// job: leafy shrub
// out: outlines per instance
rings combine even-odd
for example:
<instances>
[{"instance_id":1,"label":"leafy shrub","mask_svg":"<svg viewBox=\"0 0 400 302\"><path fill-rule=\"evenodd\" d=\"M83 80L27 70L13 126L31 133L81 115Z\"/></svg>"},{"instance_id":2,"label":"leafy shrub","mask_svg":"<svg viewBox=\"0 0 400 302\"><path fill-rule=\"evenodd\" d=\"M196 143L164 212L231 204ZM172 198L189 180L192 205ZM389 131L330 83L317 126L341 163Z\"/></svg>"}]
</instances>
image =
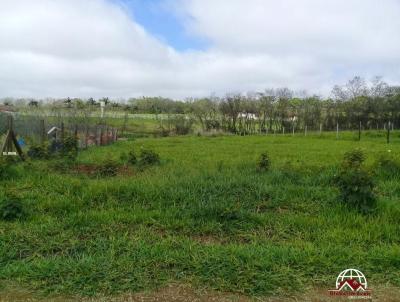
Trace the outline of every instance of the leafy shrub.
<instances>
[{"instance_id":1,"label":"leafy shrub","mask_svg":"<svg viewBox=\"0 0 400 302\"><path fill-rule=\"evenodd\" d=\"M373 179L370 173L362 167L365 157L364 153L360 150L356 150L345 153L344 160L338 176L335 179L336 186L339 188L341 200L350 206L364 213L370 212L376 208L376 198L374 190L375 186Z\"/></svg>"},{"instance_id":2,"label":"leafy shrub","mask_svg":"<svg viewBox=\"0 0 400 302\"><path fill-rule=\"evenodd\" d=\"M345 171L341 171L336 181L337 185L340 190L341 194L341 199L349 205L359 210L364 213L372 211L376 206L376 197L374 191L375 185L371 176L367 171L360 169L352 169Z\"/></svg>"},{"instance_id":3,"label":"leafy shrub","mask_svg":"<svg viewBox=\"0 0 400 302\"><path fill-rule=\"evenodd\" d=\"M220 129L221 127L220 122L216 120L206 120L205 123L205 127L206 131L209 131L213 129Z\"/></svg>"},{"instance_id":4,"label":"leafy shrub","mask_svg":"<svg viewBox=\"0 0 400 302\"><path fill-rule=\"evenodd\" d=\"M140 155L138 163L141 166L155 165L160 163L160 158L158 154L152 150L142 149L140 153Z\"/></svg>"},{"instance_id":5,"label":"leafy shrub","mask_svg":"<svg viewBox=\"0 0 400 302\"><path fill-rule=\"evenodd\" d=\"M25 214L25 213L23 205L20 201L20 200L14 197L5 197L0 199L0 218L1 220L12 221L18 219L22 219Z\"/></svg>"},{"instance_id":6,"label":"leafy shrub","mask_svg":"<svg viewBox=\"0 0 400 302\"><path fill-rule=\"evenodd\" d=\"M178 135L186 135L190 133L192 129L194 122L193 120L184 116L178 116L171 120L172 124L173 122L175 133Z\"/></svg>"},{"instance_id":7,"label":"leafy shrub","mask_svg":"<svg viewBox=\"0 0 400 302\"><path fill-rule=\"evenodd\" d=\"M260 171L268 171L270 167L271 163L270 158L267 152L265 152L261 154L257 162L257 169Z\"/></svg>"},{"instance_id":8,"label":"leafy shrub","mask_svg":"<svg viewBox=\"0 0 400 302\"><path fill-rule=\"evenodd\" d=\"M49 156L48 147L44 144L35 144L31 145L27 153L30 158L35 159L48 159L50 155Z\"/></svg>"},{"instance_id":9,"label":"leafy shrub","mask_svg":"<svg viewBox=\"0 0 400 302\"><path fill-rule=\"evenodd\" d=\"M103 177L113 177L117 175L118 173L119 166L117 165L119 164L112 160L108 160L103 163L103 164L98 166L98 174Z\"/></svg>"},{"instance_id":10,"label":"leafy shrub","mask_svg":"<svg viewBox=\"0 0 400 302\"><path fill-rule=\"evenodd\" d=\"M355 149L350 151L349 151L344 154L344 159L342 164L343 168L360 168L363 163L364 162L366 157L365 156L364 152L360 149Z\"/></svg>"},{"instance_id":11,"label":"leafy shrub","mask_svg":"<svg viewBox=\"0 0 400 302\"><path fill-rule=\"evenodd\" d=\"M78 142L77 137L73 136L68 136L64 138L64 139L62 147L62 155L70 158L74 158L77 156L78 152Z\"/></svg>"}]
</instances>

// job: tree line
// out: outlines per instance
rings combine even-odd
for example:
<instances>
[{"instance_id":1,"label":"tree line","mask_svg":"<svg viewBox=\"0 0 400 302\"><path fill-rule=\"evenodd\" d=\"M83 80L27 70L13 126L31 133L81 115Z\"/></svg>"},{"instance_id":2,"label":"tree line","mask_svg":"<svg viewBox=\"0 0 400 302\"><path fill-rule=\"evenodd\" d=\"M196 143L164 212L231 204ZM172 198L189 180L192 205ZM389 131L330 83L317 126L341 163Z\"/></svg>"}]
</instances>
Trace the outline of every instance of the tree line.
<instances>
[{"instance_id":1,"label":"tree line","mask_svg":"<svg viewBox=\"0 0 400 302\"><path fill-rule=\"evenodd\" d=\"M385 129L389 127L396 128L400 127L400 87L389 86L379 76L367 81L360 77L355 77L343 85L336 85L332 90L331 97L309 96L305 93L300 95L287 88L269 89L264 91L244 94L228 94L222 98L214 96L196 99L176 100L160 97L150 97L132 98L128 100L112 100L105 98L97 100L90 98L86 100L66 98L62 100L8 99L3 99L4 106L12 106L47 107L55 110L60 107L73 110L96 109L101 103L115 111L140 114L140 113L160 115L165 114L174 118L178 116L197 121L204 131L219 130L235 133L246 133L282 131L326 130L347 129Z\"/></svg>"}]
</instances>

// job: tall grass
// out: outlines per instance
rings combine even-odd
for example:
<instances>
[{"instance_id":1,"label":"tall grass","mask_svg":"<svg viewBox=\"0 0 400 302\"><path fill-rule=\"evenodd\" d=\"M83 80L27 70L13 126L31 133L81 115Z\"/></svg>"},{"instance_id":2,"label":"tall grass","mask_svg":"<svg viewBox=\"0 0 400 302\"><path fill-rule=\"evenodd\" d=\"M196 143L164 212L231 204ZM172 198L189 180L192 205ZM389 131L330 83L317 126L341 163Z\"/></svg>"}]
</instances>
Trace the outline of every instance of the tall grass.
<instances>
[{"instance_id":1,"label":"tall grass","mask_svg":"<svg viewBox=\"0 0 400 302\"><path fill-rule=\"evenodd\" d=\"M176 137L157 139L139 139L110 146L90 149L80 154L75 164L98 164L110 159L121 163L120 154L142 146L160 153L161 164L135 171L130 175L102 178L56 171L51 162L35 161L15 167L17 175L1 181L1 194L15 193L29 211L25 219L12 222L0 220L0 282L11 281L40 292L90 295L149 290L171 282L186 282L219 290L237 292L259 296L300 291L313 286L332 287L336 275L345 268L356 267L368 275L370 286L389 283L400 287L400 189L399 174L386 172L376 166L376 159L387 152L388 146L378 138L369 138L360 142L330 138L261 136L247 137ZM374 215L364 215L343 206L338 200L338 193L331 182L346 151L353 149L356 145L367 153L367 167L374 168L378 189L378 209ZM258 156L265 151L269 153L271 168L263 174L256 170ZM390 145L391 154L399 154L400 145L396 142Z\"/></svg>"}]
</instances>

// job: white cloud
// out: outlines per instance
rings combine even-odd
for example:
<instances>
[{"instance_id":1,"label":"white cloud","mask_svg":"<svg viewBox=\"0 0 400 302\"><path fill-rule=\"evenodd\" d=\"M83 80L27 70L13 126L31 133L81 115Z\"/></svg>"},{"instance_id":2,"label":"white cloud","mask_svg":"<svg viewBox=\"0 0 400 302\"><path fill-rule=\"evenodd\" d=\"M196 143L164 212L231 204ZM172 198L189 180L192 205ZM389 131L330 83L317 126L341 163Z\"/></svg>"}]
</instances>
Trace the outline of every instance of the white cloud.
<instances>
[{"instance_id":1,"label":"white cloud","mask_svg":"<svg viewBox=\"0 0 400 302\"><path fill-rule=\"evenodd\" d=\"M164 95L172 97L196 96L233 91L259 90L270 87L288 86L294 89L306 88L314 92L328 92L334 83L339 83L356 74L367 77L382 75L389 81L398 83L400 75L400 20L397 16L400 9L400 2L396 0L280 0L166 0L181 16L188 32L207 38L211 45L207 51L193 51L181 53L153 37L134 21L122 7L105 0L0 0L0 96L63 97L67 96L96 97L106 96L121 97L144 95Z\"/></svg>"}]
</instances>

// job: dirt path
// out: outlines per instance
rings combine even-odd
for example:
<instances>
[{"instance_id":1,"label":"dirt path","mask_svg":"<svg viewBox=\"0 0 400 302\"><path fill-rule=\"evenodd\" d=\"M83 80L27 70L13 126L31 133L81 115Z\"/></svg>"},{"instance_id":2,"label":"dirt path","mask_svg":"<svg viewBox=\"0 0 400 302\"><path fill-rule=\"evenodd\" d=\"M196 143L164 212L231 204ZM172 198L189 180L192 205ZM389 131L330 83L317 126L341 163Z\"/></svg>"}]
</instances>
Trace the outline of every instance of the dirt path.
<instances>
[{"instance_id":1,"label":"dirt path","mask_svg":"<svg viewBox=\"0 0 400 302\"><path fill-rule=\"evenodd\" d=\"M45 301L54 302L70 302L74 301L85 302L254 302L258 301L273 302L320 302L361 301L400 302L400 288L381 287L373 292L372 300L354 300L333 298L328 296L327 291L314 291L299 295L284 297L274 297L252 298L241 295L229 293L223 293L206 290L195 290L188 286L174 284L151 293L141 293L124 295L116 297L108 297L86 298L82 299L74 297L57 297L35 298L30 292L16 291L0 292L0 302L41 302Z\"/></svg>"}]
</instances>

